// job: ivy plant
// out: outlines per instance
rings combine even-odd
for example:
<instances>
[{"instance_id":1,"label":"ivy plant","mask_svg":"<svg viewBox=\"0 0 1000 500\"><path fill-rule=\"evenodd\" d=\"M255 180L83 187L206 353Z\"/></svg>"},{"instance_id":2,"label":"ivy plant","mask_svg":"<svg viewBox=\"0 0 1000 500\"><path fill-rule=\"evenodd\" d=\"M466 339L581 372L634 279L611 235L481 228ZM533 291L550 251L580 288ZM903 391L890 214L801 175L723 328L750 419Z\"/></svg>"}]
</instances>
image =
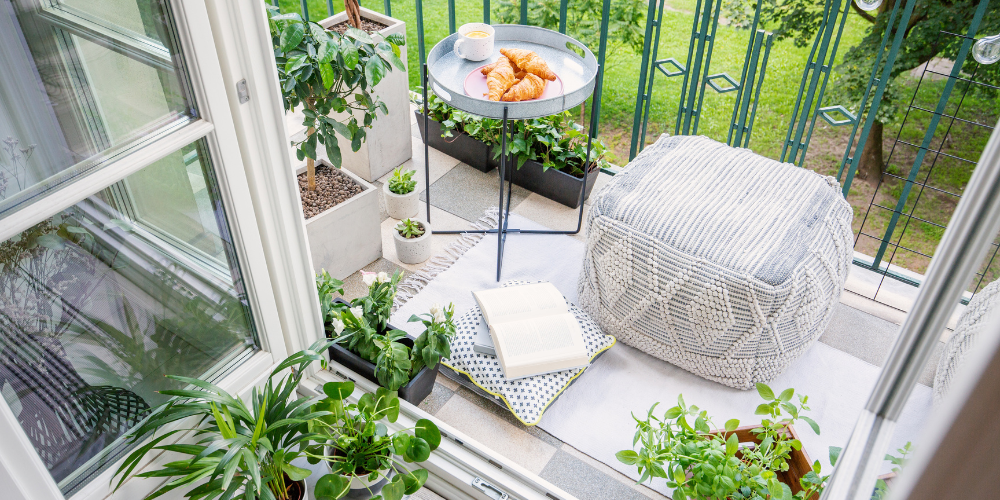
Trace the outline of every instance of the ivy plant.
<instances>
[{"instance_id":1,"label":"ivy plant","mask_svg":"<svg viewBox=\"0 0 1000 500\"><path fill-rule=\"evenodd\" d=\"M323 388L326 397L313 406L313 414L322 415L309 422L310 435L314 445L307 447L304 453L311 463L327 462L333 472L318 479L314 492L317 500L337 500L349 494L352 479L359 478L377 482L380 478L389 479L391 471L396 473L377 495L369 489L367 497L385 500L399 500L405 495L411 495L420 489L428 478L427 470L412 468L409 464L426 461L441 442L441 433L432 421L425 419L418 420L414 427L400 430L390 434L384 422L395 423L399 414L399 399L387 389L379 388L376 392L363 394L356 403L349 403L348 398L354 392L355 384L351 381L326 383Z\"/></svg>"},{"instance_id":2,"label":"ivy plant","mask_svg":"<svg viewBox=\"0 0 1000 500\"><path fill-rule=\"evenodd\" d=\"M639 450L630 449L617 452L616 457L621 463L637 466L641 483L657 477L665 479L674 499L785 500L807 500L821 491L829 476L822 476L819 460L815 462L811 471L800 479L800 491L793 494L789 485L780 481L776 473L787 471L792 450L800 450L803 444L786 430L797 421L805 422L818 434L819 428L816 422L801 413L808 410L808 396L798 395L790 388L777 395L766 384L757 383L757 391L764 401L754 412L763 417L759 426L750 431L760 442L754 446L741 448L735 431L741 423L736 418L726 421L722 430L718 430L705 410L685 403L682 395L678 396L677 405L668 409L661 418L655 415L656 403L651 407L643 420L633 415L637 425L632 447L639 445ZM830 460L833 465L839 455L839 448L830 448Z\"/></svg>"},{"instance_id":3,"label":"ivy plant","mask_svg":"<svg viewBox=\"0 0 1000 500\"><path fill-rule=\"evenodd\" d=\"M352 151L358 151L379 111L388 114L386 104L373 94L374 87L394 68L407 71L400 57L400 47L406 43L402 34L392 34L379 41L374 40L367 32L350 26L343 35L325 29L315 22L305 22L298 13L281 14L277 7L268 6L270 29L285 110L293 111L301 104L304 116L303 126L308 127L305 138L293 143L299 160L307 159L308 189L315 190L315 165L317 144L326 146L327 155L334 166L339 168L342 163L342 155L336 136L340 133L351 145ZM345 117L340 119L332 117L331 112Z\"/></svg>"}]
</instances>

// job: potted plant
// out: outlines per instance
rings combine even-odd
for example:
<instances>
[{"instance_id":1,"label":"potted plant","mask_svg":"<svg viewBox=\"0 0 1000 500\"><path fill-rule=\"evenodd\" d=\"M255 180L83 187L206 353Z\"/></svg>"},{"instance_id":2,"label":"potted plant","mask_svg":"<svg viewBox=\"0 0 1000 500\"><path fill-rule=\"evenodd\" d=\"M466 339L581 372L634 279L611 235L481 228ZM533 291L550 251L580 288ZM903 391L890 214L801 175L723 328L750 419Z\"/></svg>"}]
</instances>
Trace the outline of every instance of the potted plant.
<instances>
[{"instance_id":1,"label":"potted plant","mask_svg":"<svg viewBox=\"0 0 1000 500\"><path fill-rule=\"evenodd\" d=\"M341 33L330 31L313 22L304 22L297 13L280 14L276 7L269 7L269 23L285 110L291 112L300 107L305 131L301 139L292 142L299 160L306 160L299 183L310 246L315 267L326 269L342 279L381 256L380 222L377 193L371 185L354 175L338 170L344 161L339 135L354 153L359 151L373 125L387 114L388 106L373 90L395 68L405 73L405 67L399 57L404 38L398 34L375 41L364 31L352 28ZM315 164L324 146L329 163Z\"/></svg>"},{"instance_id":2,"label":"potted plant","mask_svg":"<svg viewBox=\"0 0 1000 500\"><path fill-rule=\"evenodd\" d=\"M416 188L417 183L413 178L416 170L402 170L402 167L397 167L387 182L383 184L383 193L386 212L392 218L401 220L418 215L420 202Z\"/></svg>"},{"instance_id":3,"label":"potted plant","mask_svg":"<svg viewBox=\"0 0 1000 500\"><path fill-rule=\"evenodd\" d=\"M587 137L582 127L571 120L569 111L560 114L527 120L512 121L512 132L507 141L509 154L507 175L518 185L572 208L579 208L584 165L589 169L583 200L589 197L601 168L608 167L606 146L598 139L592 140L589 161L587 157ZM455 109L435 95L429 94L429 144L447 154L451 155L484 172L498 166L501 150L500 131L501 121L474 116ZM423 135L423 115L417 110L418 125Z\"/></svg>"},{"instance_id":4,"label":"potted plant","mask_svg":"<svg viewBox=\"0 0 1000 500\"><path fill-rule=\"evenodd\" d=\"M388 72L370 89L371 95L384 104L383 113L372 123L364 122L371 127L366 134L367 140L357 148L344 136L340 137L341 147L351 144L355 153L344 155L343 166L367 181L372 182L382 177L394 168L412 157L412 137L410 133L409 104L409 82L406 65L406 49L404 43L406 32L405 22L359 6L358 0L344 0L345 11L320 21L319 25L332 32L362 34L378 47L387 42L393 45L391 51L397 57L382 62L391 63L397 70ZM347 113L337 110L337 117L348 117ZM404 129L408 133L398 133Z\"/></svg>"},{"instance_id":5,"label":"potted plant","mask_svg":"<svg viewBox=\"0 0 1000 500\"><path fill-rule=\"evenodd\" d=\"M442 309L436 306L428 318L432 325L415 340L388 323L397 286L401 276L398 271L391 277L384 273L363 273L363 278L370 288L368 294L349 302L333 297L335 293L343 293L340 282L321 272L317 277L317 285L327 336L335 340L336 344L330 346L330 357L359 375L396 393L401 398L417 406L431 392L439 368L437 363L441 358L451 356L447 340L454 336L453 307Z\"/></svg>"},{"instance_id":6,"label":"potted plant","mask_svg":"<svg viewBox=\"0 0 1000 500\"><path fill-rule=\"evenodd\" d=\"M384 421L394 424L399 413L399 398L383 387L374 393L363 394L355 404L345 402L355 389L355 383L349 382L327 382L322 389L327 396L313 406L314 415L324 414L310 421L311 440L316 444L305 451L310 463L327 462L332 472L320 478L315 487L316 500L335 500L348 496L352 498L380 498L384 500L398 500L419 490L427 480L429 474L423 469L409 469L397 456L409 463L425 461L441 442L441 434L434 423L425 419L419 419L413 429L404 429L388 435Z\"/></svg>"},{"instance_id":7,"label":"potted plant","mask_svg":"<svg viewBox=\"0 0 1000 500\"><path fill-rule=\"evenodd\" d=\"M741 428L737 419L728 420L722 430L712 430L713 423L706 411L685 403L682 395L678 395L678 404L666 411L661 419L653 415L657 404L651 407L645 419L635 417L637 428L633 444L641 443L639 451L631 449L620 451L615 456L623 463L637 466L641 483L656 477L665 479L674 499L785 500L807 500L818 499L828 476L820 476L821 470L819 460L811 465L792 424L800 420L806 422L818 434L818 424L801 413L808 410L808 396L799 395L797 404L792 402L795 392L790 388L777 395L766 385L757 383L758 392L765 401L757 407L755 413L764 417L760 424ZM841 449L830 447L830 461L834 465Z\"/></svg>"},{"instance_id":8,"label":"potted plant","mask_svg":"<svg viewBox=\"0 0 1000 500\"><path fill-rule=\"evenodd\" d=\"M151 440L131 453L117 470L114 477L121 476L116 491L152 450L173 452L187 457L166 464L157 469L135 474L134 477L173 478L148 495L150 499L182 487L189 489L186 495L196 498L232 497L238 492L247 499L303 500L307 495L304 479L310 475L309 470L292 465L293 460L306 456L304 443L308 444L308 420L326 415L313 413L307 399L292 399L306 368L315 360L326 366L322 352L332 341L319 341L307 349L291 355L273 370L263 388L253 388L249 403L206 381L187 377L167 376L191 389L164 390L159 393L174 398L153 410L145 422L130 431L128 437L133 443L151 435ZM168 437L193 431L196 444L162 444ZM198 417L194 426L159 432L162 426L191 417ZM279 377L289 367L291 372Z\"/></svg>"},{"instance_id":9,"label":"potted plant","mask_svg":"<svg viewBox=\"0 0 1000 500\"><path fill-rule=\"evenodd\" d=\"M395 226L393 236L397 256L401 262L408 264L417 264L428 260L431 256L431 233L429 224L424 221L407 218Z\"/></svg>"}]
</instances>

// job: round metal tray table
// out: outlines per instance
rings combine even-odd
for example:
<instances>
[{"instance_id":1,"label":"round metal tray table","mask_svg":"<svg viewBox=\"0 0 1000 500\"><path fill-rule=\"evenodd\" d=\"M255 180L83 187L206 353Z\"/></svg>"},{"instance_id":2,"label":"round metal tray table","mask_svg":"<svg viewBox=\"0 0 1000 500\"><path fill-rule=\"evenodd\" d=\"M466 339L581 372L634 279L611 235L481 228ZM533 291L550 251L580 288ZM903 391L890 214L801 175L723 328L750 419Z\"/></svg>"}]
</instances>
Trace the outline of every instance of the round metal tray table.
<instances>
[{"instance_id":1,"label":"round metal tray table","mask_svg":"<svg viewBox=\"0 0 1000 500\"><path fill-rule=\"evenodd\" d=\"M504 200L504 186L507 158L508 121L535 118L556 114L579 106L592 96L596 87L601 81L601 68L594 54L583 44L566 35L539 27L519 25L494 25L495 33L494 54L484 61L471 61L458 57L453 50L455 42L461 35L454 33L442 40L432 48L423 67L423 104L426 201L427 217L429 224L431 211L428 132L428 88L451 106L465 112L489 118L502 119L501 148L499 175L499 220L497 229L470 231L433 231L434 234L450 234L473 233L498 234L497 281L500 281L505 241L508 233L527 234L578 234L582 227L587 178L592 165L585 166L580 192L578 222L576 230L526 230L508 227L513 179L507 179L507 196ZM465 94L465 78L474 70L499 58L501 48L520 48L534 51L545 60L551 70L562 80L563 94L555 97L518 102L498 102ZM592 99L591 122L588 129L587 158L591 155L597 99Z\"/></svg>"}]
</instances>

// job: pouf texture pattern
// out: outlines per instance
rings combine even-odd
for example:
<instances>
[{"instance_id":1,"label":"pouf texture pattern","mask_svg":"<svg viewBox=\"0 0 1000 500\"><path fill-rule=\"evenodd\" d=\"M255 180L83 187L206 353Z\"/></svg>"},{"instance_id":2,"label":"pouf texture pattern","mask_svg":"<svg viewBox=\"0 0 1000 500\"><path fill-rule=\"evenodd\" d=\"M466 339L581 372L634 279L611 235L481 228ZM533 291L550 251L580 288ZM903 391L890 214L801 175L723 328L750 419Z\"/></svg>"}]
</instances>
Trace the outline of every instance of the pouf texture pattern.
<instances>
[{"instance_id":1,"label":"pouf texture pattern","mask_svg":"<svg viewBox=\"0 0 1000 500\"><path fill-rule=\"evenodd\" d=\"M935 404L939 404L948 392L951 385L963 366L968 355L976 345L991 317L1000 302L1000 280L991 283L975 294L960 317L951 336L944 346L937 366L933 383L933 399Z\"/></svg>"},{"instance_id":2,"label":"pouf texture pattern","mask_svg":"<svg viewBox=\"0 0 1000 500\"><path fill-rule=\"evenodd\" d=\"M853 252L852 211L835 179L702 137L665 135L639 155L601 191L589 210L587 248L579 285L579 304L606 333L616 336L625 343L707 379L735 388L750 389L779 375L825 331L846 280Z\"/></svg>"}]
</instances>

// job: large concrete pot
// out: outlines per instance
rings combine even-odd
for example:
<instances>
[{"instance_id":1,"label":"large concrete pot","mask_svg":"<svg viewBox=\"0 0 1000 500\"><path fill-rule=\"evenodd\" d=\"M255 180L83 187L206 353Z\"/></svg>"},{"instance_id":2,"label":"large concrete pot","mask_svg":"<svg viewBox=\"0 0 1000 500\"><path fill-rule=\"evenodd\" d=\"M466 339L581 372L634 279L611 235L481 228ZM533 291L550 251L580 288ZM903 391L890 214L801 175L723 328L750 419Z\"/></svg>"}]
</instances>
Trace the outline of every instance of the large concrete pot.
<instances>
[{"instance_id":1,"label":"large concrete pot","mask_svg":"<svg viewBox=\"0 0 1000 500\"><path fill-rule=\"evenodd\" d=\"M394 67L375 87L375 94L386 104L388 111L387 116L379 112L358 152L353 152L349 141L338 135L338 140L343 160L343 167L369 182L373 182L412 157L412 137L410 131L409 85L407 72ZM386 36L397 33L406 36L405 23L401 21L362 7L362 17L384 24L386 28L373 35L373 39L378 43ZM318 23L327 29L346 20L346 13L341 12ZM406 46L401 46L400 58L406 63ZM341 115L336 118L342 119L347 115Z\"/></svg>"},{"instance_id":2,"label":"large concrete pot","mask_svg":"<svg viewBox=\"0 0 1000 500\"><path fill-rule=\"evenodd\" d=\"M326 269L332 277L343 280L366 265L382 257L382 243L380 231L380 221L378 191L375 187L352 173L341 169L341 171L364 188L363 192L315 216L305 220L306 230L314 269L317 273L322 269ZM317 165L323 164L333 168L326 160L321 160ZM297 174L304 172L306 167L298 169Z\"/></svg>"}]
</instances>

